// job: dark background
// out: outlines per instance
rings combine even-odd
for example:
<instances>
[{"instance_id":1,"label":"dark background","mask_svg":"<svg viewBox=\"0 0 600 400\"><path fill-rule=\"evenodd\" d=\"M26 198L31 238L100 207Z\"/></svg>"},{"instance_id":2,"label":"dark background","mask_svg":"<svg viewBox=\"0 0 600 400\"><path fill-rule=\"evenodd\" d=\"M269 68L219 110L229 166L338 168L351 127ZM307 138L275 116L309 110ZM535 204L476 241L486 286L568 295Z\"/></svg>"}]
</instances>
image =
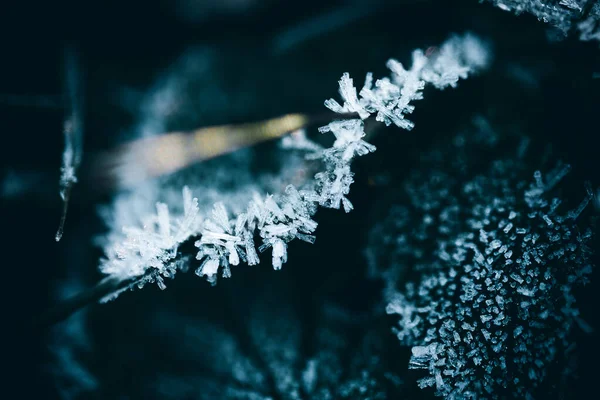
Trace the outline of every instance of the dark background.
<instances>
[{"instance_id":1,"label":"dark background","mask_svg":"<svg viewBox=\"0 0 600 400\"><path fill-rule=\"evenodd\" d=\"M596 189L600 183L597 154L600 79L591 77L600 71L600 50L597 44L579 42L572 37L559 42L548 40L548 27L528 16L517 17L476 1L433 1L423 0L357 3L357 17L337 27L327 18L313 26L333 26L284 49L280 44L293 27L338 9L350 2L256 0L206 1L161 1L17 2L2 4L0 46L0 95L16 95L0 102L0 178L18 174L27 184L19 195L0 198L4 323L3 360L11 374L7 398L58 398L48 373L48 333L31 329L29 321L53 303L57 284L74 273L88 285L99 278L96 268L100 252L91 239L105 231L96 207L110 200L110 195L93 192L94 182L82 180L75 191L64 237L60 244L53 241L61 206L58 196L58 174L63 144L62 125L64 114L60 107L42 107L30 98L21 105L22 96L59 96L63 93L63 49L67 44L77 50L83 71L85 138L84 155L113 147L137 120L137 109L123 102L124 93L143 93L185 50L194 47L215 53L217 67L212 70L216 84L232 100L221 105L197 104L203 125L253 121L293 112L321 112L323 100L336 95L338 78L347 70L359 83L367 70L384 76L386 59L394 56L407 63L411 50L441 43L452 32L473 31L492 42L494 49L494 67L484 76L461 83L457 91L428 92L412 118L418 126L410 133L393 130L377 137L378 154L359 162L351 199L355 205L354 213L320 212L316 245L291 244L289 263L278 273L265 269L233 271L233 278L212 288L192 275L180 275L163 293L154 287L124 295L99 311L91 330L98 336L140 342L150 348L154 342L137 331L123 339L117 332L135 328L135 317L167 303L193 310L195 302L215 304L208 313L216 319L224 318L219 299L235 294L251 302L253 291L294 283L290 297L297 303L309 297L316 308L322 298L333 299L353 310L368 306L379 289L365 280L362 253L367 232L378 204L418 160L418 154L433 141L455 132L475 114L493 113L497 119L518 125L541 143L552 143L555 156L572 163L573 196L583 197L583 180L590 180ZM580 380L572 389L574 398L581 398L595 388L598 355L597 334L581 335ZM585 321L598 328L597 296L593 284L581 291L579 302ZM145 370L131 360L132 380L148 379L161 357L141 357ZM389 185L369 185L369 179L381 173L392 178ZM330 285L327 276L346 275L344 284ZM114 392L135 393L135 383L128 382ZM114 353L109 353L115 365L124 362ZM175 129L192 129L184 121Z\"/></svg>"}]
</instances>

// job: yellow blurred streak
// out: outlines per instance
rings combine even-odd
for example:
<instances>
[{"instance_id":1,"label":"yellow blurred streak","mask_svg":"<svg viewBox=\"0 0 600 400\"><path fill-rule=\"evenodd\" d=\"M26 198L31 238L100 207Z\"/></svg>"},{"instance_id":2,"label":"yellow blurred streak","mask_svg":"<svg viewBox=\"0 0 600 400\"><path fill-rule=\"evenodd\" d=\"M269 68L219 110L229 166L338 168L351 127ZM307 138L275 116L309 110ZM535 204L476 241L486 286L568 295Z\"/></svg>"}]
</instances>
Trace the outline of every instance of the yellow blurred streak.
<instances>
[{"instance_id":1,"label":"yellow blurred streak","mask_svg":"<svg viewBox=\"0 0 600 400\"><path fill-rule=\"evenodd\" d=\"M103 155L93 167L95 174L110 179L112 185L120 187L128 187L152 178L173 173L195 163L203 161L269 140L277 138L306 126L309 122L309 117L303 114L290 114L259 122L234 125L226 125L202 128L189 132L173 132L153 137L143 138L123 145L114 151Z\"/></svg>"}]
</instances>

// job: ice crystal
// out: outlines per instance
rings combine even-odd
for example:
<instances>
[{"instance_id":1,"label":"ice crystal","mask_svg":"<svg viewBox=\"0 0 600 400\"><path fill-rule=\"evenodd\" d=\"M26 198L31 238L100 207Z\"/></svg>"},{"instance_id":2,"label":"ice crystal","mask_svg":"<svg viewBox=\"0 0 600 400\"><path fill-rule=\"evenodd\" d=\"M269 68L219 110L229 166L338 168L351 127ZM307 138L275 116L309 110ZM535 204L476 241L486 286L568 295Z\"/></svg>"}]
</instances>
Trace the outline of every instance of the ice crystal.
<instances>
[{"instance_id":1,"label":"ice crystal","mask_svg":"<svg viewBox=\"0 0 600 400\"><path fill-rule=\"evenodd\" d=\"M339 92L344 101L342 106L336 100L330 99L325 102L325 106L338 113L346 113L355 112L364 120L375 112L377 121L383 122L387 125L393 124L404 129L413 129L413 123L404 119L404 115L412 112L415 107L409 103L423 98L422 90L426 84L431 84L440 90L448 86L455 87L459 79L466 79L469 74L486 66L489 62L490 54L486 46L477 38L469 33L460 37L456 35L441 45L438 53L428 58L422 50L415 50L412 55L412 66L408 71L398 60L390 59L386 65L392 73L390 78L386 77L378 80L373 84L373 77L371 73L367 74L364 85L359 94L360 100L357 96L353 81L348 74L344 74L339 82L340 88Z\"/></svg>"},{"instance_id":2,"label":"ice crystal","mask_svg":"<svg viewBox=\"0 0 600 400\"><path fill-rule=\"evenodd\" d=\"M572 30L579 30L578 34L581 40L587 41L596 39L600 39L600 33L599 29L600 19L600 5L594 0L486 0L494 3L498 7L503 10L513 12L517 14L526 13L534 15L537 19L553 26L566 35Z\"/></svg>"},{"instance_id":3,"label":"ice crystal","mask_svg":"<svg viewBox=\"0 0 600 400\"><path fill-rule=\"evenodd\" d=\"M562 205L556 191L570 167L561 164L547 173L530 170L519 146L514 146L513 156L494 160L490 151L498 138L493 137L458 135L451 146L424 156L425 164L411 175L405 185L406 204L393 206L386 220L372 231L368 254L371 262L371 275L386 280L387 313L398 316L400 320L394 331L401 343L413 347L409 368L426 370L428 375L417 382L421 388L434 387L437 395L452 398L493 398L529 396L551 372L551 365L562 360L573 349L569 334L573 325L581 322L573 293L576 286L587 282L592 268L589 258L591 232L580 219L592 195L590 189L579 205L569 209Z\"/></svg>"}]
</instances>

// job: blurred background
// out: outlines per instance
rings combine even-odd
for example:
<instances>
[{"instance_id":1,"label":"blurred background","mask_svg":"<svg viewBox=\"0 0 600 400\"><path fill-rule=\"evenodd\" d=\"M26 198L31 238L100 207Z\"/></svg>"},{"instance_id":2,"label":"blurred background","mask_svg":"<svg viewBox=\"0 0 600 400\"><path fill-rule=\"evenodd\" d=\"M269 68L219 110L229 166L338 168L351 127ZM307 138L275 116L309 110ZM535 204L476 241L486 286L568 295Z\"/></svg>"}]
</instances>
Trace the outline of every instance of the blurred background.
<instances>
[{"instance_id":1,"label":"blurred background","mask_svg":"<svg viewBox=\"0 0 600 400\"><path fill-rule=\"evenodd\" d=\"M551 29L527 14L518 17L477 1L393 0L389 1L174 0L149 2L148 1L26 2L2 5L0 76L0 211L4 309L4 359L15 398L194 398L187 392L170 392L150 385L168 376L215 374L195 367L193 358L174 348L178 341L188 343L201 357L216 347L210 342L196 342L198 334L189 331L193 321L203 328L216 326L238 337L246 336L245 325L233 315L255 315L246 309L281 305L283 318L293 318L310 339L326 303L357 318L346 331L350 344L366 335L364 329L383 324L378 340L388 351L382 364L407 366L409 351L399 347L383 321L360 318L378 304L379 286L365 278L365 237L382 204L430 144L467 126L476 114L489 116L505 129L523 131L544 145L552 145L554 157L573 164L570 180L576 200L584 196L583 181L590 181L596 191L600 184L598 157L598 112L600 108L600 50L597 43L584 43L573 38L559 39ZM83 101L84 160L142 134L257 121L290 113L318 114L324 110L323 101L337 94L337 81L343 72L349 72L359 87L366 71L384 77L386 60L392 57L409 64L411 50L438 45L452 33L474 32L493 44L494 66L483 75L460 83L458 90L428 91L412 117L416 127L411 133L390 128L372 142L381 150L358 162L351 199L356 209L349 215L331 211L319 212L316 244L291 243L289 263L276 273L267 266L234 269L233 278L212 287L191 274L178 276L164 292L153 286L123 295L114 303L89 308L77 322L42 331L31 328L30 321L67 292L75 292L98 281L97 263L102 254L93 240L107 231L97 209L110 203L115 191L97 189L98 183L83 176L75 186L63 239L57 244L54 239L62 207L58 186L63 140L63 124L69 97L65 95L65 48L76 55ZM580 335L579 378L568 397L580 398L595 388L595 367L598 357L597 333ZM598 329L596 282L582 289L578 299L584 320ZM406 398L428 397L417 389L409 376L399 392ZM75 353L61 354L65 342L82 340ZM269 143L255 151L268 158Z\"/></svg>"}]
</instances>

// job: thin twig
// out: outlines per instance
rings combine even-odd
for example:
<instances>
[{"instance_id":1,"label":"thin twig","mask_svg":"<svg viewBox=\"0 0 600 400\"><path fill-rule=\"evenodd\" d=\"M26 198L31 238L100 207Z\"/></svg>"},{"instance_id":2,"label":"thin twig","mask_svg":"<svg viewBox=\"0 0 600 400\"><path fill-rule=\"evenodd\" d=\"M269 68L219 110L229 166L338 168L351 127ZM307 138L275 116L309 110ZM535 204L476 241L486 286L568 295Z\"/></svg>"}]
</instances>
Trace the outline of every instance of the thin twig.
<instances>
[{"instance_id":1,"label":"thin twig","mask_svg":"<svg viewBox=\"0 0 600 400\"><path fill-rule=\"evenodd\" d=\"M43 329L51 326L66 319L71 315L89 305L98 301L114 292L121 290L134 284L144 278L144 276L125 279L110 276L103 279L93 287L85 290L63 301L39 317L34 319L33 324L34 328Z\"/></svg>"},{"instance_id":2,"label":"thin twig","mask_svg":"<svg viewBox=\"0 0 600 400\"><path fill-rule=\"evenodd\" d=\"M60 188L60 194L63 201L63 209L58 229L55 236L57 243L62 238L67 211L73 185L77 182L76 174L81 162L83 150L83 131L81 82L79 62L76 53L70 46L65 49L65 74L66 92L68 103L67 116L64 123L64 129L65 146L61 169Z\"/></svg>"}]
</instances>

